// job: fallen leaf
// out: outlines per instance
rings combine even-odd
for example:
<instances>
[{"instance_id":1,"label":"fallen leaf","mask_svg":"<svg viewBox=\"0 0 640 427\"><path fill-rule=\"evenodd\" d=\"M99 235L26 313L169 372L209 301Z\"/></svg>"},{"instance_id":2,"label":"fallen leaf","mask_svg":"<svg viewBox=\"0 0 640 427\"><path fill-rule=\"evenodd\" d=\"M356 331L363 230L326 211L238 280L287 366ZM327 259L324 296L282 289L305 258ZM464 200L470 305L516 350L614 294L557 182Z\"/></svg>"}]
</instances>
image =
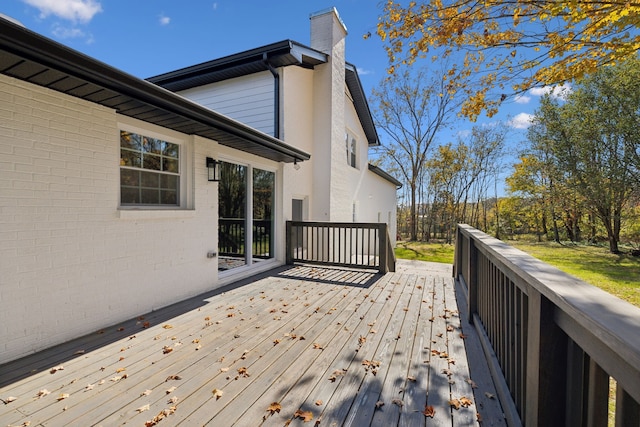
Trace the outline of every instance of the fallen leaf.
<instances>
[{"instance_id":1,"label":"fallen leaf","mask_svg":"<svg viewBox=\"0 0 640 427\"><path fill-rule=\"evenodd\" d=\"M478 411L476 414L477 420L480 423L482 423L483 420L481 415Z\"/></svg>"},{"instance_id":2,"label":"fallen leaf","mask_svg":"<svg viewBox=\"0 0 640 427\"><path fill-rule=\"evenodd\" d=\"M495 395L489 392L486 392L484 393L486 397L490 399L494 399L495 397Z\"/></svg>"},{"instance_id":3,"label":"fallen leaf","mask_svg":"<svg viewBox=\"0 0 640 427\"><path fill-rule=\"evenodd\" d=\"M167 354L173 351L173 348L169 346L164 346L163 349L163 354Z\"/></svg>"},{"instance_id":4,"label":"fallen leaf","mask_svg":"<svg viewBox=\"0 0 640 427\"><path fill-rule=\"evenodd\" d=\"M165 382L171 380L181 380L182 378L178 375L170 375L165 381Z\"/></svg>"},{"instance_id":5,"label":"fallen leaf","mask_svg":"<svg viewBox=\"0 0 640 427\"><path fill-rule=\"evenodd\" d=\"M313 418L313 413L310 411L303 411L299 408L294 414L294 418L299 418L303 420L303 422L308 422L312 420Z\"/></svg>"},{"instance_id":6,"label":"fallen leaf","mask_svg":"<svg viewBox=\"0 0 640 427\"><path fill-rule=\"evenodd\" d=\"M321 406L323 405L323 401L321 400L317 400L315 403L316 406Z\"/></svg>"},{"instance_id":7,"label":"fallen leaf","mask_svg":"<svg viewBox=\"0 0 640 427\"><path fill-rule=\"evenodd\" d=\"M174 327L170 324L164 324L162 327L165 329L170 329Z\"/></svg>"},{"instance_id":8,"label":"fallen leaf","mask_svg":"<svg viewBox=\"0 0 640 427\"><path fill-rule=\"evenodd\" d=\"M242 368L238 368L238 370L237 370L239 375L244 377L248 377L250 376L246 367L240 367Z\"/></svg>"},{"instance_id":9,"label":"fallen leaf","mask_svg":"<svg viewBox=\"0 0 640 427\"><path fill-rule=\"evenodd\" d=\"M459 400L454 398L455 399L450 399L448 402L450 406L457 410L460 408L461 404Z\"/></svg>"},{"instance_id":10,"label":"fallen leaf","mask_svg":"<svg viewBox=\"0 0 640 427\"><path fill-rule=\"evenodd\" d=\"M465 396L463 396L459 399L460 401L461 406L466 407L464 408L471 406L473 403L470 399Z\"/></svg>"},{"instance_id":11,"label":"fallen leaf","mask_svg":"<svg viewBox=\"0 0 640 427\"><path fill-rule=\"evenodd\" d=\"M324 348L321 344L317 343L313 343L313 347L314 349L318 349L323 350Z\"/></svg>"},{"instance_id":12,"label":"fallen leaf","mask_svg":"<svg viewBox=\"0 0 640 427\"><path fill-rule=\"evenodd\" d=\"M273 344L274 346L279 344L281 342L280 339L275 339L273 342Z\"/></svg>"},{"instance_id":13,"label":"fallen leaf","mask_svg":"<svg viewBox=\"0 0 640 427\"><path fill-rule=\"evenodd\" d=\"M167 403L169 403L174 404L178 402L179 398L175 396L171 396L173 397L169 398Z\"/></svg>"},{"instance_id":14,"label":"fallen leaf","mask_svg":"<svg viewBox=\"0 0 640 427\"><path fill-rule=\"evenodd\" d=\"M166 395L171 393L177 389L177 387L173 386L175 387L170 387L169 389L165 390Z\"/></svg>"},{"instance_id":15,"label":"fallen leaf","mask_svg":"<svg viewBox=\"0 0 640 427\"><path fill-rule=\"evenodd\" d=\"M81 355L85 353L85 350L79 350L75 352L74 355Z\"/></svg>"},{"instance_id":16,"label":"fallen leaf","mask_svg":"<svg viewBox=\"0 0 640 427\"><path fill-rule=\"evenodd\" d=\"M334 382L336 381L337 377L342 376L344 376L346 372L343 368L342 370L335 370L329 378L329 381Z\"/></svg>"},{"instance_id":17,"label":"fallen leaf","mask_svg":"<svg viewBox=\"0 0 640 427\"><path fill-rule=\"evenodd\" d=\"M471 379L470 378L465 380L468 384L470 384L473 389L474 387L474 389L478 387L475 382Z\"/></svg>"},{"instance_id":18,"label":"fallen leaf","mask_svg":"<svg viewBox=\"0 0 640 427\"><path fill-rule=\"evenodd\" d=\"M60 401L65 399L69 397L70 395L67 393L61 393L57 398L58 401Z\"/></svg>"},{"instance_id":19,"label":"fallen leaf","mask_svg":"<svg viewBox=\"0 0 640 427\"><path fill-rule=\"evenodd\" d=\"M0 399L4 404L8 404L16 400L17 398L13 396L10 396L4 399Z\"/></svg>"},{"instance_id":20,"label":"fallen leaf","mask_svg":"<svg viewBox=\"0 0 640 427\"><path fill-rule=\"evenodd\" d=\"M277 402L272 402L268 408L267 407L267 412L269 412L271 416L272 415L275 413L279 413L281 410L281 404Z\"/></svg>"},{"instance_id":21,"label":"fallen leaf","mask_svg":"<svg viewBox=\"0 0 640 427\"><path fill-rule=\"evenodd\" d=\"M116 382L122 379L122 377L120 376L115 376L109 379L111 380L109 381Z\"/></svg>"},{"instance_id":22,"label":"fallen leaf","mask_svg":"<svg viewBox=\"0 0 640 427\"><path fill-rule=\"evenodd\" d=\"M435 409L433 406L429 405L430 406L426 406L423 412L426 418L427 417L433 418L435 414Z\"/></svg>"},{"instance_id":23,"label":"fallen leaf","mask_svg":"<svg viewBox=\"0 0 640 427\"><path fill-rule=\"evenodd\" d=\"M146 396L152 393L152 390L148 389L146 390L140 394L142 395L140 396Z\"/></svg>"},{"instance_id":24,"label":"fallen leaf","mask_svg":"<svg viewBox=\"0 0 640 427\"><path fill-rule=\"evenodd\" d=\"M144 322L142 326L144 327L142 328L146 328L145 329L150 327L150 322Z\"/></svg>"},{"instance_id":25,"label":"fallen leaf","mask_svg":"<svg viewBox=\"0 0 640 427\"><path fill-rule=\"evenodd\" d=\"M46 389L42 389L37 392L37 396L40 398L50 394L51 392Z\"/></svg>"},{"instance_id":26,"label":"fallen leaf","mask_svg":"<svg viewBox=\"0 0 640 427\"><path fill-rule=\"evenodd\" d=\"M114 372L119 373L120 373L126 370L126 368L119 368Z\"/></svg>"},{"instance_id":27,"label":"fallen leaf","mask_svg":"<svg viewBox=\"0 0 640 427\"><path fill-rule=\"evenodd\" d=\"M87 384L85 387L85 391L88 391L93 389L95 385L96 384Z\"/></svg>"},{"instance_id":28,"label":"fallen leaf","mask_svg":"<svg viewBox=\"0 0 640 427\"><path fill-rule=\"evenodd\" d=\"M412 382L415 382L416 380L417 379L413 376L408 376L407 379L408 380Z\"/></svg>"},{"instance_id":29,"label":"fallen leaf","mask_svg":"<svg viewBox=\"0 0 640 427\"><path fill-rule=\"evenodd\" d=\"M216 388L215 390L214 388L212 392L216 399L217 400L221 398L223 394L223 391Z\"/></svg>"},{"instance_id":30,"label":"fallen leaf","mask_svg":"<svg viewBox=\"0 0 640 427\"><path fill-rule=\"evenodd\" d=\"M382 401L378 401L377 403L376 401L375 407L376 405L376 409L378 409L382 407L385 403Z\"/></svg>"},{"instance_id":31,"label":"fallen leaf","mask_svg":"<svg viewBox=\"0 0 640 427\"><path fill-rule=\"evenodd\" d=\"M137 412L139 413L150 410L150 404L146 404L136 409Z\"/></svg>"},{"instance_id":32,"label":"fallen leaf","mask_svg":"<svg viewBox=\"0 0 640 427\"><path fill-rule=\"evenodd\" d=\"M51 368L50 373L53 374L58 371L60 370L64 370L64 368L61 364L60 366L58 366Z\"/></svg>"},{"instance_id":33,"label":"fallen leaf","mask_svg":"<svg viewBox=\"0 0 640 427\"><path fill-rule=\"evenodd\" d=\"M467 338L467 335L463 334L465 333L461 333L459 334L460 338L465 339Z\"/></svg>"},{"instance_id":34,"label":"fallen leaf","mask_svg":"<svg viewBox=\"0 0 640 427\"><path fill-rule=\"evenodd\" d=\"M402 400L397 398L392 400L392 403L402 408L404 404Z\"/></svg>"},{"instance_id":35,"label":"fallen leaf","mask_svg":"<svg viewBox=\"0 0 640 427\"><path fill-rule=\"evenodd\" d=\"M451 325L448 325L446 329L449 333L450 332L454 331L455 328Z\"/></svg>"}]
</instances>

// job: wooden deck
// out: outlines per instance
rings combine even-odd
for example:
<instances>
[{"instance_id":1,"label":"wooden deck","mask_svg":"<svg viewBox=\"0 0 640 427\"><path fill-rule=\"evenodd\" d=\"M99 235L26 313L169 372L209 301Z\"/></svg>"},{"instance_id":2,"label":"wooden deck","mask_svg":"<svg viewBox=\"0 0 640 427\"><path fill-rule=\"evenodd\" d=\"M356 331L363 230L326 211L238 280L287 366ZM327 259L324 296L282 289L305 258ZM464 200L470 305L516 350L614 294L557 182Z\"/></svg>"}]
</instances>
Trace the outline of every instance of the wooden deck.
<instances>
[{"instance_id":1,"label":"wooden deck","mask_svg":"<svg viewBox=\"0 0 640 427\"><path fill-rule=\"evenodd\" d=\"M63 426L168 425L262 426L305 425L336 426L506 425L472 327L460 318L450 266L431 268L426 264L398 262L397 273L382 274L305 266L283 267L226 288L189 300L0 367L0 398L7 403L0 405L0 426Z\"/></svg>"}]
</instances>

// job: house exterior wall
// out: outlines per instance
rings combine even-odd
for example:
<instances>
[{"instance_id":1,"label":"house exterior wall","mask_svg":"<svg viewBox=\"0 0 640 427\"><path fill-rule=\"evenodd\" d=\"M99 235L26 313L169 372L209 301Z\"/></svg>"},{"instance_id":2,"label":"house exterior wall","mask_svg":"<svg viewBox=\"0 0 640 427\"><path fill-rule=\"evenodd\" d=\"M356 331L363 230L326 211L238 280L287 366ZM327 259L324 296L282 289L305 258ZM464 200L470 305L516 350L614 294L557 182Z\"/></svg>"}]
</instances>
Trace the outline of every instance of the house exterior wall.
<instances>
[{"instance_id":1,"label":"house exterior wall","mask_svg":"<svg viewBox=\"0 0 640 427\"><path fill-rule=\"evenodd\" d=\"M314 70L297 67L285 67L278 70L281 77L281 115L284 119L282 123L282 138L285 142L310 154L312 160L299 163L297 169L292 165L288 164L283 167L283 173L284 217L289 220L293 218L291 202L292 199L303 200L307 214L306 219L311 220L316 219L309 213L323 200L328 204L329 196L329 190L328 186L317 185L313 191L313 173L315 165L322 160L322 152L314 152L314 114L316 114L315 103L309 101L313 100L313 88ZM325 172L329 170L328 163L324 163Z\"/></svg>"},{"instance_id":2,"label":"house exterior wall","mask_svg":"<svg viewBox=\"0 0 640 427\"><path fill-rule=\"evenodd\" d=\"M274 77L270 72L266 71L185 90L177 93L183 96L209 108L270 135L274 136Z\"/></svg>"},{"instance_id":3,"label":"house exterior wall","mask_svg":"<svg viewBox=\"0 0 640 427\"><path fill-rule=\"evenodd\" d=\"M218 150L216 142L180 134L118 116L113 110L4 76L0 76L0 251L0 363L14 359L203 292L219 286L216 260L205 256L217 247L217 185L206 180L205 156L215 156ZM192 210L119 210L119 126L124 123L184 141L188 159L185 179L191 179Z\"/></svg>"}]
</instances>

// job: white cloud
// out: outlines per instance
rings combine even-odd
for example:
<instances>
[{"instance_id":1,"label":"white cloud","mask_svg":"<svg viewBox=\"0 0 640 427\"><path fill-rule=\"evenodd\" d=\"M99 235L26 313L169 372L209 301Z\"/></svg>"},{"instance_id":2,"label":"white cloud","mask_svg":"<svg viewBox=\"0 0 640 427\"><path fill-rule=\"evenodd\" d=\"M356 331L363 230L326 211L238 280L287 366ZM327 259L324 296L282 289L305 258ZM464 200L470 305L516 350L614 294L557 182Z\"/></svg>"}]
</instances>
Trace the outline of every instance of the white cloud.
<instances>
[{"instance_id":1,"label":"white cloud","mask_svg":"<svg viewBox=\"0 0 640 427\"><path fill-rule=\"evenodd\" d=\"M364 69L359 67L356 68L358 75L366 75L373 74L373 71Z\"/></svg>"},{"instance_id":2,"label":"white cloud","mask_svg":"<svg viewBox=\"0 0 640 427\"><path fill-rule=\"evenodd\" d=\"M99 1L93 0L21 0L24 2L38 9L40 13L41 18L45 18L52 14L57 17L75 22L80 22L87 23L98 13L102 12L102 7Z\"/></svg>"},{"instance_id":3,"label":"white cloud","mask_svg":"<svg viewBox=\"0 0 640 427\"><path fill-rule=\"evenodd\" d=\"M514 102L518 104L526 104L530 102L532 97L520 94L514 97Z\"/></svg>"},{"instance_id":4,"label":"white cloud","mask_svg":"<svg viewBox=\"0 0 640 427\"><path fill-rule=\"evenodd\" d=\"M519 113L512 119L508 123L510 127L517 129L526 129L531 126L534 115L527 113Z\"/></svg>"},{"instance_id":5,"label":"white cloud","mask_svg":"<svg viewBox=\"0 0 640 427\"><path fill-rule=\"evenodd\" d=\"M161 15L159 19L159 23L162 25L167 25L170 23L171 19L170 17L165 16Z\"/></svg>"},{"instance_id":6,"label":"white cloud","mask_svg":"<svg viewBox=\"0 0 640 427\"><path fill-rule=\"evenodd\" d=\"M571 93L572 89L570 84L562 84L564 85L552 86L548 86L530 89L529 92L531 95L538 96L542 96L548 94L553 98L560 99L565 99Z\"/></svg>"}]
</instances>

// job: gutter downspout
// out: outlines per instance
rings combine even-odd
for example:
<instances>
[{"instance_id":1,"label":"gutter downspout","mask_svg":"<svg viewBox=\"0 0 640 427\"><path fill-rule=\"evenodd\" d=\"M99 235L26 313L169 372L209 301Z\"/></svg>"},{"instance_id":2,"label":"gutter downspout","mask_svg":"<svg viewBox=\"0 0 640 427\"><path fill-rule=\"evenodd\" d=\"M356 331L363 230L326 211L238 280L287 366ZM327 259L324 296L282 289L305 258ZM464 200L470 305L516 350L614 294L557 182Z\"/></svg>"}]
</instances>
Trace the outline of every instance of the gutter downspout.
<instances>
[{"instance_id":1,"label":"gutter downspout","mask_svg":"<svg viewBox=\"0 0 640 427\"><path fill-rule=\"evenodd\" d=\"M280 100L279 96L280 88L280 80L279 75L277 71L270 63L267 58L267 54L266 51L263 55L263 60L265 64L274 77L274 137L280 140Z\"/></svg>"}]
</instances>

